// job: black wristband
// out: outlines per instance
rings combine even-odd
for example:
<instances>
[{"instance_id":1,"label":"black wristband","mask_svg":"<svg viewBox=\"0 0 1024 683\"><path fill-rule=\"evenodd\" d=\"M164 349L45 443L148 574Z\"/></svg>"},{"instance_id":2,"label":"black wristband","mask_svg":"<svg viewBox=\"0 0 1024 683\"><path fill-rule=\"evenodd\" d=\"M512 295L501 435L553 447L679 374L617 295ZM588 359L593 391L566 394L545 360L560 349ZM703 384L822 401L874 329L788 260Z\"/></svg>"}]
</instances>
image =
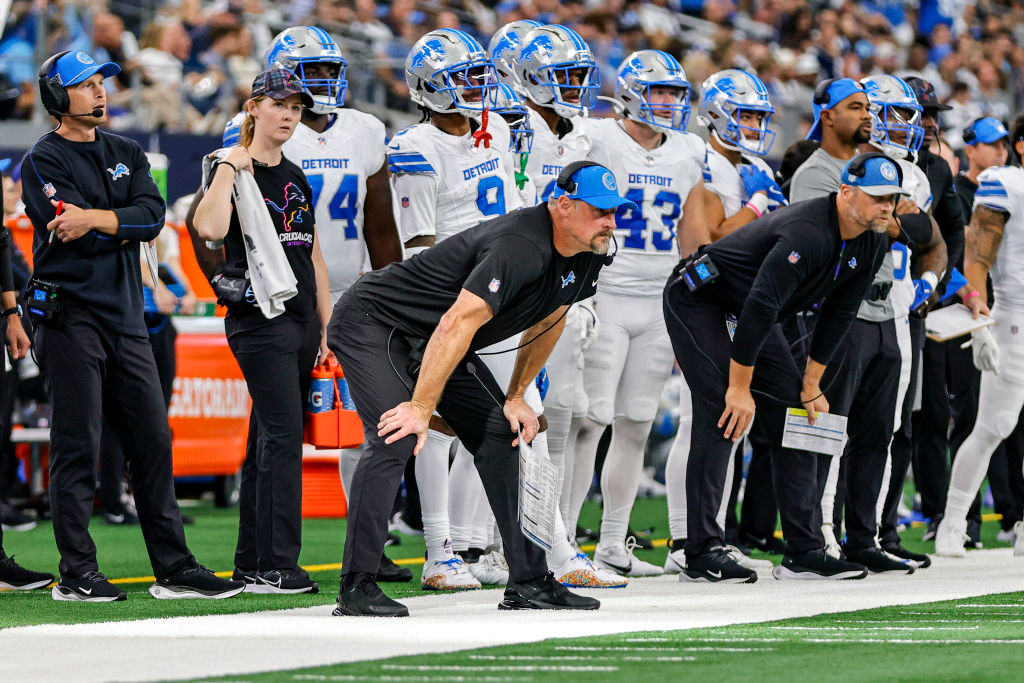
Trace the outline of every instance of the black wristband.
<instances>
[{"instance_id":1,"label":"black wristband","mask_svg":"<svg viewBox=\"0 0 1024 683\"><path fill-rule=\"evenodd\" d=\"M802 406L804 404L810 403L823 396L824 395L823 390L822 392L815 396L810 399L802 401L801 402Z\"/></svg>"},{"instance_id":2,"label":"black wristband","mask_svg":"<svg viewBox=\"0 0 1024 683\"><path fill-rule=\"evenodd\" d=\"M239 174L239 169L232 164L232 163L225 160L220 160L216 165L218 166L222 164L228 165L230 167L234 170L235 174Z\"/></svg>"},{"instance_id":3,"label":"black wristband","mask_svg":"<svg viewBox=\"0 0 1024 683\"><path fill-rule=\"evenodd\" d=\"M20 318L22 314L22 309L19 303L18 305L3 310L3 318L6 320L10 315L17 314Z\"/></svg>"}]
</instances>

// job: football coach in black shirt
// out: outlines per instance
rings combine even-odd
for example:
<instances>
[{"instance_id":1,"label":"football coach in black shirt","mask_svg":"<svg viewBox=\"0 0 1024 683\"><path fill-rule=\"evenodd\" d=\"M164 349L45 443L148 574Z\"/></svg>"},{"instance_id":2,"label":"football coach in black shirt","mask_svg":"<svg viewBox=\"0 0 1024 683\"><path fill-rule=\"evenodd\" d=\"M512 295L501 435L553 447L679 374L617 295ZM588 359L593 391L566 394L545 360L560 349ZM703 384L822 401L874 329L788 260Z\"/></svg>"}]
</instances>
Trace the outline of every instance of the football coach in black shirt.
<instances>
[{"instance_id":1,"label":"football coach in black shirt","mask_svg":"<svg viewBox=\"0 0 1024 683\"><path fill-rule=\"evenodd\" d=\"M889 245L885 232L901 190L896 163L881 154L856 156L846 164L839 192L779 209L684 259L669 280L664 295L665 317L675 354L691 392L693 403L692 443L686 483L688 501L687 574L692 580L754 582L757 574L733 561L724 550L724 533L716 522L732 442L742 437L755 413L772 439L771 452L773 478L787 549L775 578L864 578L865 567L828 557L823 551L819 483L827 474L829 456L781 447L786 408L803 406L813 421L817 411L829 411L819 380L844 337ZM805 370L798 368L779 324L823 299Z\"/></svg>"},{"instance_id":2,"label":"football coach in black shirt","mask_svg":"<svg viewBox=\"0 0 1024 683\"><path fill-rule=\"evenodd\" d=\"M73 51L56 54L40 66L39 85L43 106L60 122L56 130L41 137L23 159L23 198L34 229L34 276L27 289L28 312L36 324L36 347L41 365L47 374L53 414L50 457L50 494L55 538L61 556L59 584L52 591L53 599L90 602L124 600L127 595L99 572L95 546L88 530L95 490L96 464L103 417L123 441L142 531L157 581L149 589L154 598L223 598L242 592L244 583L222 580L197 563L186 544L172 478L171 437L156 367L143 318L143 302L140 272L140 243L155 238L164 225L164 202L151 176L146 156L135 142L97 130L106 120L106 95L102 80L121 71L115 63L95 64L88 53Z\"/></svg>"},{"instance_id":3,"label":"football coach in black shirt","mask_svg":"<svg viewBox=\"0 0 1024 683\"><path fill-rule=\"evenodd\" d=\"M424 445L430 417L436 408L473 456L500 530L511 578L499 607L506 609L597 609L598 601L568 592L548 571L544 553L523 536L517 523L519 478L517 428L527 443L538 433L538 418L523 400L523 391L537 376L564 327L564 315L572 303L593 295L613 235L616 207L635 205L619 196L613 173L593 162L576 162L564 168L549 202L492 219L450 238L408 260L366 274L337 302L328 331L328 343L344 368L367 440L353 479L337 615L407 616L408 609L384 595L373 581L384 545L391 504L408 460ZM474 351L524 332L507 394Z\"/></svg>"}]
</instances>

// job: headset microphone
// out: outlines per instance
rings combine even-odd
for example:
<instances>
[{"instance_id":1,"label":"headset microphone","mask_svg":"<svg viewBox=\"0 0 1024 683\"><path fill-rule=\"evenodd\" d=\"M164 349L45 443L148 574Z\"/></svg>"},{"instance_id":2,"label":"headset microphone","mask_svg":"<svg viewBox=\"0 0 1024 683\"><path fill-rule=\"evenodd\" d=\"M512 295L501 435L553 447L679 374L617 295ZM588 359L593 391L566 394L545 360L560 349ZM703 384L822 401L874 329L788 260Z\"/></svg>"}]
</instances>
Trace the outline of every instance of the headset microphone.
<instances>
[{"instance_id":1,"label":"headset microphone","mask_svg":"<svg viewBox=\"0 0 1024 683\"><path fill-rule=\"evenodd\" d=\"M615 248L613 252L604 256L603 261L603 265L607 267L612 265L616 254L618 250L618 244L614 232L611 236L612 241L614 244Z\"/></svg>"},{"instance_id":2,"label":"headset microphone","mask_svg":"<svg viewBox=\"0 0 1024 683\"><path fill-rule=\"evenodd\" d=\"M88 117L101 118L104 116L104 112L103 108L98 107L91 111L91 112L79 114L60 114L60 116L75 117Z\"/></svg>"}]
</instances>

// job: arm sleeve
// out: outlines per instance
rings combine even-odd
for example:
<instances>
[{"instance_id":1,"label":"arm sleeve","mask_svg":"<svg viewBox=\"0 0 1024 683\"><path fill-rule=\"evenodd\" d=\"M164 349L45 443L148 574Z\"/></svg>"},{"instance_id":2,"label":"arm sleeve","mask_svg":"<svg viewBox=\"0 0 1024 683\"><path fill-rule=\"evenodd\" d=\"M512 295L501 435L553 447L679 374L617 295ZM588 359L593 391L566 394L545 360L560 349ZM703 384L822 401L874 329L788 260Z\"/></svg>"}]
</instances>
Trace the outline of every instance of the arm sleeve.
<instances>
[{"instance_id":1,"label":"arm sleeve","mask_svg":"<svg viewBox=\"0 0 1024 683\"><path fill-rule=\"evenodd\" d=\"M33 224L36 239L49 246L49 233L45 227L56 214L47 192L47 185L52 186L52 198L85 209L94 208L79 192L73 178L71 169L64 166L50 154L42 153L34 148L27 153L22 165L23 199L26 205L26 212ZM83 256L121 248L121 241L111 236L101 234L93 229L78 239L65 243L55 242Z\"/></svg>"},{"instance_id":2,"label":"arm sleeve","mask_svg":"<svg viewBox=\"0 0 1024 683\"><path fill-rule=\"evenodd\" d=\"M753 366L762 345L776 322L780 310L804 280L818 268L824 267L820 246L815 243L808 243L806 248L796 241L780 237L762 263L740 314L731 351L731 358L741 365ZM794 225L792 234L820 232L820 227L802 222Z\"/></svg>"},{"instance_id":3,"label":"arm sleeve","mask_svg":"<svg viewBox=\"0 0 1024 683\"><path fill-rule=\"evenodd\" d=\"M151 175L149 163L141 148L135 147L135 162L130 174L130 194L127 206L113 209L119 221L117 237L123 240L144 241L154 240L164 226L165 210L165 203Z\"/></svg>"},{"instance_id":4,"label":"arm sleeve","mask_svg":"<svg viewBox=\"0 0 1024 683\"><path fill-rule=\"evenodd\" d=\"M395 172L393 169L391 179L396 223L403 244L416 236L436 234L436 208L439 179L436 174Z\"/></svg>"},{"instance_id":5,"label":"arm sleeve","mask_svg":"<svg viewBox=\"0 0 1024 683\"><path fill-rule=\"evenodd\" d=\"M810 358L826 366L852 323L867 291L881 265L887 249L887 240L883 239L878 241L876 250L870 268L862 270L831 292L822 306L820 317L811 340Z\"/></svg>"},{"instance_id":6,"label":"arm sleeve","mask_svg":"<svg viewBox=\"0 0 1024 683\"><path fill-rule=\"evenodd\" d=\"M488 244L479 254L475 266L463 284L463 288L480 297L487 302L495 316L516 296L523 286L540 276L543 271L542 259L535 246L529 240L513 235L506 235Z\"/></svg>"}]
</instances>

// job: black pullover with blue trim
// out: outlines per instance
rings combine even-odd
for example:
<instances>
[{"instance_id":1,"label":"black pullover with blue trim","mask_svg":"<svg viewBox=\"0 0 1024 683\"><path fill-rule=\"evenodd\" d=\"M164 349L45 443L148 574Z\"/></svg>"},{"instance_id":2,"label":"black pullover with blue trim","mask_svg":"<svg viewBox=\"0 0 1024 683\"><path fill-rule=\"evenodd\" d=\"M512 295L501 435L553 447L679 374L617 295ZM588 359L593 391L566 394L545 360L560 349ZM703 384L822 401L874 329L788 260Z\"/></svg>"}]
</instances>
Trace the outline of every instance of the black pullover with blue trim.
<instances>
[{"instance_id":1,"label":"black pullover with blue trim","mask_svg":"<svg viewBox=\"0 0 1024 683\"><path fill-rule=\"evenodd\" d=\"M140 146L132 140L97 130L96 140L91 142L72 142L53 132L42 136L26 155L22 163L23 195L27 214L34 227L34 277L65 287L67 306L84 307L115 332L146 337L140 269L140 242L154 240L164 225L165 204L151 176L148 160ZM119 228L115 236L93 230L76 240L62 242L55 237L52 243L46 226L56 215L51 199L86 209L112 210L118 218Z\"/></svg>"}]
</instances>

